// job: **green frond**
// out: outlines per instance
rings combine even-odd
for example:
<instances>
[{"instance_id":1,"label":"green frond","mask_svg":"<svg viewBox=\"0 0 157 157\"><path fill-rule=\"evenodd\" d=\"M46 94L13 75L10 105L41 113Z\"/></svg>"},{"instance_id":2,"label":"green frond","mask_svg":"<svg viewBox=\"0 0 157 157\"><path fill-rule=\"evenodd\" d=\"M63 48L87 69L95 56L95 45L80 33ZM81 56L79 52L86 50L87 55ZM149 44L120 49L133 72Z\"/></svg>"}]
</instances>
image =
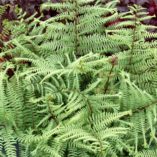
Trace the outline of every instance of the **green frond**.
<instances>
[{"instance_id":1,"label":"green frond","mask_svg":"<svg viewBox=\"0 0 157 157\"><path fill-rule=\"evenodd\" d=\"M156 150L144 150L144 151L137 153L136 157L155 157L157 154Z\"/></svg>"}]
</instances>

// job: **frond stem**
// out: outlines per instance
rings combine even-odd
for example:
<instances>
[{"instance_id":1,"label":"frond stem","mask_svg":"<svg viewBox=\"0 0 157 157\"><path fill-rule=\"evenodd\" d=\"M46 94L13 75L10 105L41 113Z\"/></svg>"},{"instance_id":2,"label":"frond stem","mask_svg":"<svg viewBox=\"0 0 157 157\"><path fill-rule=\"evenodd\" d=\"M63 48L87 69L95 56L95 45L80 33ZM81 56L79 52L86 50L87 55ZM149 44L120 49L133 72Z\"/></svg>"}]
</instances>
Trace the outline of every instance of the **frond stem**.
<instances>
[{"instance_id":1,"label":"frond stem","mask_svg":"<svg viewBox=\"0 0 157 157\"><path fill-rule=\"evenodd\" d=\"M104 93L105 95L107 91L109 86L110 77L115 65L113 63L112 66L110 70L108 75L107 80L104 86Z\"/></svg>"},{"instance_id":2,"label":"frond stem","mask_svg":"<svg viewBox=\"0 0 157 157\"><path fill-rule=\"evenodd\" d=\"M55 122L57 126L59 123L58 119L56 117L51 109L50 104L49 106L49 102L47 102L48 109L51 115L51 117Z\"/></svg>"},{"instance_id":3,"label":"frond stem","mask_svg":"<svg viewBox=\"0 0 157 157\"><path fill-rule=\"evenodd\" d=\"M131 50L129 59L128 64L126 68L126 71L129 71L130 68L129 68L132 62L133 54L135 46L136 34L136 29L137 17L136 12L134 16L135 16L134 26L133 31L133 37L131 45Z\"/></svg>"},{"instance_id":4,"label":"frond stem","mask_svg":"<svg viewBox=\"0 0 157 157\"><path fill-rule=\"evenodd\" d=\"M75 3L75 13L74 24L75 38L75 42L74 40L75 44L75 52L77 55L78 51L78 31L77 27L78 23L78 5L77 0L75 0L74 5Z\"/></svg>"}]
</instances>

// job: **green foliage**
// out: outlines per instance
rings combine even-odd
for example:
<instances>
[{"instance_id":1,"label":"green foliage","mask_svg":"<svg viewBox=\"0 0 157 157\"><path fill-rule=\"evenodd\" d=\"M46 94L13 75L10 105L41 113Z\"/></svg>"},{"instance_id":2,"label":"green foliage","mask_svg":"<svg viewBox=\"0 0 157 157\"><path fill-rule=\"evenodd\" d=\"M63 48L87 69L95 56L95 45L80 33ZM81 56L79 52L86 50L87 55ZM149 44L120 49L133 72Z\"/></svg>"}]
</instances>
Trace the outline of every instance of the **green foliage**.
<instances>
[{"instance_id":1,"label":"green foliage","mask_svg":"<svg viewBox=\"0 0 157 157\"><path fill-rule=\"evenodd\" d=\"M10 22L6 21L5 25L7 29L11 34L9 41L4 42L4 46L0 55L2 57L10 56L10 59L5 59L0 66L0 152L2 152L2 156L13 157L17 157L17 147L19 147L18 156L23 157L85 157L151 157L156 156L156 146L157 141L156 136L157 109L156 80L156 33L150 33L153 26L143 25L142 20L153 17L148 16L144 9L138 6L130 7L130 11L126 13L118 13L115 6L118 1L114 1L104 4L100 1L88 0L76 0L74 1L68 0L61 3L46 3L41 6L41 11L52 9L57 15L47 20L43 20L43 17L36 18L35 14L28 18L19 9L18 20Z\"/></svg>"}]
</instances>

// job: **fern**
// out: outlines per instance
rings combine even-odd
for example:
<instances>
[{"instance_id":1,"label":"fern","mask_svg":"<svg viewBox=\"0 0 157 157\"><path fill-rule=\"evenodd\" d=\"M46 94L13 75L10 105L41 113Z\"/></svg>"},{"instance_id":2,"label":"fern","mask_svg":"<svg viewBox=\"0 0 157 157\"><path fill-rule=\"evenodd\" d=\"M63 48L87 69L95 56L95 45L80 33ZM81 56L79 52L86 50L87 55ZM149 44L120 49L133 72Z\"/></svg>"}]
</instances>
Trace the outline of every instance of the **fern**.
<instances>
[{"instance_id":1,"label":"fern","mask_svg":"<svg viewBox=\"0 0 157 157\"><path fill-rule=\"evenodd\" d=\"M152 33L151 29L155 27L143 24L144 19L151 19L143 8L136 6L132 6L128 12L120 13L116 10L117 1L113 1L106 4L99 0L74 0L67 0L61 3L44 3L41 7L41 12L51 9L56 12L57 15L43 21L43 15L37 18L35 14L30 17L26 17L26 14L19 10L17 15L19 19L12 21L5 21L4 25L11 35L9 40L3 42L3 46L0 55L3 59L0 66L0 146L1 156L16 157L16 156L27 157L47 157L51 156L56 157L123 157L127 156L134 157L147 157L156 155L156 122L157 118L156 107L157 102L156 85L156 33Z\"/></svg>"}]
</instances>

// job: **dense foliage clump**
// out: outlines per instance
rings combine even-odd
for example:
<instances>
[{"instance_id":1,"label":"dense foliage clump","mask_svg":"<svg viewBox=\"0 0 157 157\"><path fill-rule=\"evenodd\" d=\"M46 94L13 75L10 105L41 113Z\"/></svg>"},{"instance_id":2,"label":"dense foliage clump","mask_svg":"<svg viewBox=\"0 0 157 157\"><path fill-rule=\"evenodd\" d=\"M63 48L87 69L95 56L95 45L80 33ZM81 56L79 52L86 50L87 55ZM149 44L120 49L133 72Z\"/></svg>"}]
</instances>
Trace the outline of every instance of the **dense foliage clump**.
<instances>
[{"instance_id":1,"label":"dense foliage clump","mask_svg":"<svg viewBox=\"0 0 157 157\"><path fill-rule=\"evenodd\" d=\"M105 3L100 0L66 0L63 2L51 2L43 3L40 7L41 17L35 13L29 16L20 9L16 9L16 19L11 21L5 20L3 23L3 34L1 34L0 59L0 155L8 157L51 157L146 157L157 157L157 152L156 148L157 144L156 132L157 114L157 56L156 27L145 22L146 20L150 20L155 17L149 14L146 9L138 5L134 5L128 6L128 12L121 12L117 9L118 1L116 0ZM54 15L45 20L44 12L53 12ZM0 8L0 14L3 16L6 10L6 6Z\"/></svg>"}]
</instances>

